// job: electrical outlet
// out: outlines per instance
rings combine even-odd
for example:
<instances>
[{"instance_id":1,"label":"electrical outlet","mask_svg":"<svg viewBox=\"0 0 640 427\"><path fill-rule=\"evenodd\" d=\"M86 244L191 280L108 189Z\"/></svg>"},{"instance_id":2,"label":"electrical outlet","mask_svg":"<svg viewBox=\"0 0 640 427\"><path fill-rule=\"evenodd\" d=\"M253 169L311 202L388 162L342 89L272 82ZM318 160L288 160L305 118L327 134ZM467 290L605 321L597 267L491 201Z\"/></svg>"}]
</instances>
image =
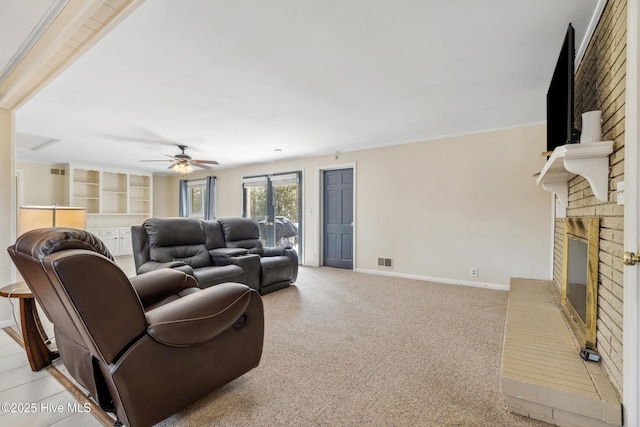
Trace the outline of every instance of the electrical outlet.
<instances>
[{"instance_id":1,"label":"electrical outlet","mask_svg":"<svg viewBox=\"0 0 640 427\"><path fill-rule=\"evenodd\" d=\"M616 197L617 205L624 205L624 181L622 181L617 183L616 188Z\"/></svg>"},{"instance_id":2,"label":"electrical outlet","mask_svg":"<svg viewBox=\"0 0 640 427\"><path fill-rule=\"evenodd\" d=\"M474 267L473 266L470 270L470 273L471 277L477 277L478 275L478 269Z\"/></svg>"}]
</instances>

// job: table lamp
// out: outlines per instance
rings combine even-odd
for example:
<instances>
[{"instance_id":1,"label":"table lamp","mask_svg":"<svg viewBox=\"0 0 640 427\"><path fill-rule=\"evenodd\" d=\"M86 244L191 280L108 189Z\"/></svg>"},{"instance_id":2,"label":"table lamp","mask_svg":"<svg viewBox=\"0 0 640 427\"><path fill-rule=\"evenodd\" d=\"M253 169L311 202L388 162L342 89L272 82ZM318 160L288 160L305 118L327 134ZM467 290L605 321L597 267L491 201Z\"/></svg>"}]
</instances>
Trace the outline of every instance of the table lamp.
<instances>
[{"instance_id":1,"label":"table lamp","mask_svg":"<svg viewBox=\"0 0 640 427\"><path fill-rule=\"evenodd\" d=\"M86 208L76 207L63 207L54 205L52 206L21 206L20 210L18 228L18 237L26 232L37 228L58 227L67 227L79 229L86 229Z\"/></svg>"}]
</instances>

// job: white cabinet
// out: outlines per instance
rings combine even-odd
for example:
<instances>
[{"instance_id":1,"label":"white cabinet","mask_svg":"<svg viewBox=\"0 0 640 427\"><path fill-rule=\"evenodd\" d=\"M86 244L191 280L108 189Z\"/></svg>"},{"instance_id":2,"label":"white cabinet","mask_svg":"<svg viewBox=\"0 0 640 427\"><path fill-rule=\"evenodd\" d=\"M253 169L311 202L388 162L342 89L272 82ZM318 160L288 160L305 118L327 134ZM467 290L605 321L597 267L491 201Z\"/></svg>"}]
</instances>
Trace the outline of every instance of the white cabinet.
<instances>
[{"instance_id":1,"label":"white cabinet","mask_svg":"<svg viewBox=\"0 0 640 427\"><path fill-rule=\"evenodd\" d=\"M89 230L94 234L98 236L107 247L110 253L114 256L132 255L133 252L130 228L105 228L101 229Z\"/></svg>"},{"instance_id":2,"label":"white cabinet","mask_svg":"<svg viewBox=\"0 0 640 427\"><path fill-rule=\"evenodd\" d=\"M101 230L89 230L93 233L96 234L105 245L108 249L110 253L114 256L119 252L119 246L118 229L103 229Z\"/></svg>"},{"instance_id":3,"label":"white cabinet","mask_svg":"<svg viewBox=\"0 0 640 427\"><path fill-rule=\"evenodd\" d=\"M131 231L130 227L125 229L119 229L119 253L122 255L133 255L132 239L131 235Z\"/></svg>"}]
</instances>

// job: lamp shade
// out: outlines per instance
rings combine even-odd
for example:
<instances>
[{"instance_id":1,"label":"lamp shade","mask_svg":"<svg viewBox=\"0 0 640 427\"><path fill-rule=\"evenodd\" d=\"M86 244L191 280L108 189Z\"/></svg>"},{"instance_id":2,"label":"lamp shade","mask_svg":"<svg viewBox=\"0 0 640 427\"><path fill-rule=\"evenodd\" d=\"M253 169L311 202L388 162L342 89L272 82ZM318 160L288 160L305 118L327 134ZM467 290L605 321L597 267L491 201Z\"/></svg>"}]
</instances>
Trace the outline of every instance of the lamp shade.
<instances>
[{"instance_id":1,"label":"lamp shade","mask_svg":"<svg viewBox=\"0 0 640 427\"><path fill-rule=\"evenodd\" d=\"M39 228L56 227L67 227L79 229L86 229L86 208L76 207L42 206L21 206L20 211L18 227L18 237L28 231Z\"/></svg>"}]
</instances>

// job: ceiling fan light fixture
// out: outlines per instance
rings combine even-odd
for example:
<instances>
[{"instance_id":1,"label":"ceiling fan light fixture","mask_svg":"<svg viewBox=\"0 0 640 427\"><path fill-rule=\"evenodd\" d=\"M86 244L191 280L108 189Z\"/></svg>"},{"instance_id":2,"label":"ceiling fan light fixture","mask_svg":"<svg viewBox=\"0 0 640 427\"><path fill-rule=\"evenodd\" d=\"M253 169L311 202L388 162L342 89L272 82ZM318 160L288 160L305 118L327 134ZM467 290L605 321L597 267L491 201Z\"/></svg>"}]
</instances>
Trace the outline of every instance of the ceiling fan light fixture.
<instances>
[{"instance_id":1,"label":"ceiling fan light fixture","mask_svg":"<svg viewBox=\"0 0 640 427\"><path fill-rule=\"evenodd\" d=\"M187 162L184 162L180 161L182 162L178 162L173 165L173 169L178 173L185 174L191 173L193 170L192 166Z\"/></svg>"}]
</instances>

